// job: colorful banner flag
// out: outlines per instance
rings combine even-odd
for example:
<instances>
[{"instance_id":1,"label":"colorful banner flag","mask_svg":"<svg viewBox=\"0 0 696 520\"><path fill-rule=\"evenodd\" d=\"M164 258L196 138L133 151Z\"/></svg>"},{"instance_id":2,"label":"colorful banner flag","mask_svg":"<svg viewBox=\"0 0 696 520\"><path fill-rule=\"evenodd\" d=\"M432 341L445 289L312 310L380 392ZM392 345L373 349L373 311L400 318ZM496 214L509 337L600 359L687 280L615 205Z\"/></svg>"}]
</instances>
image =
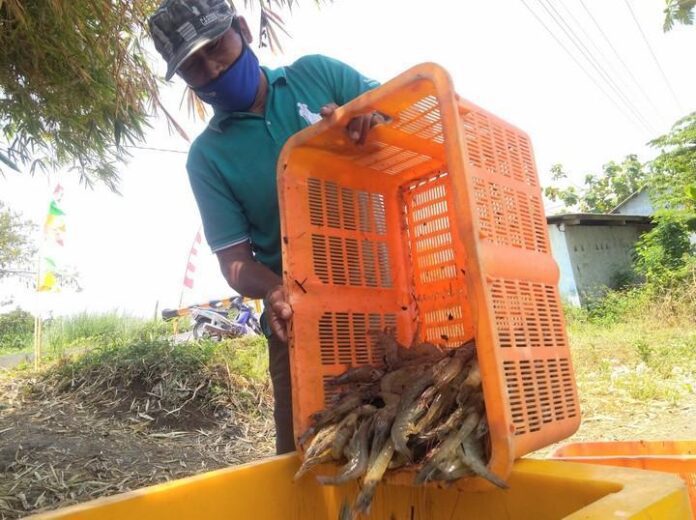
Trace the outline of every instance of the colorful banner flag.
<instances>
[{"instance_id":1,"label":"colorful banner flag","mask_svg":"<svg viewBox=\"0 0 696 520\"><path fill-rule=\"evenodd\" d=\"M42 292L58 290L56 255L65 245L65 235L66 229L65 218L65 214L60 206L63 196L63 187L58 183L54 190L53 195L44 224L44 235L37 287L37 291Z\"/></svg>"}]
</instances>

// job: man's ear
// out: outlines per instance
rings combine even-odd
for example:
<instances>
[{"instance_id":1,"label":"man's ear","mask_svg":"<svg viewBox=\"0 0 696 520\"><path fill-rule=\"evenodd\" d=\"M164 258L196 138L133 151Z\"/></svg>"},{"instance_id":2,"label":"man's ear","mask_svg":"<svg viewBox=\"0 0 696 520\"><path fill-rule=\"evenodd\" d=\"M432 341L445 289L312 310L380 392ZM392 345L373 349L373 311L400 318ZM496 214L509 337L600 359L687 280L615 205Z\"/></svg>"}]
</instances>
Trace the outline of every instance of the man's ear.
<instances>
[{"instance_id":1,"label":"man's ear","mask_svg":"<svg viewBox=\"0 0 696 520\"><path fill-rule=\"evenodd\" d=\"M235 19L241 35L247 44L251 44L253 41L253 37L247 22L243 16L236 16Z\"/></svg>"}]
</instances>

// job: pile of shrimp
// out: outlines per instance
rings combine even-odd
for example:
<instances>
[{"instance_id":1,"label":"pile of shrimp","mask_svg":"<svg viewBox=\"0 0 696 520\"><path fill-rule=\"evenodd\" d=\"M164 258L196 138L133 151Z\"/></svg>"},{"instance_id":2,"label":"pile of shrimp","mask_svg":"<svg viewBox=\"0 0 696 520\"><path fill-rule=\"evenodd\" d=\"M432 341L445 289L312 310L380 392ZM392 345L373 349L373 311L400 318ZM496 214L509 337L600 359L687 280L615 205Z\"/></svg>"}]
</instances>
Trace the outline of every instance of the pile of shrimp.
<instances>
[{"instance_id":1,"label":"pile of shrimp","mask_svg":"<svg viewBox=\"0 0 696 520\"><path fill-rule=\"evenodd\" d=\"M444 350L430 343L420 343L407 348L397 343L390 330L378 334L377 340L385 349L384 367L363 366L349 369L331 382L340 389L330 407L312 415L312 426L299 438L304 450L304 461L294 478L299 478L318 464L333 463L342 465L333 476L318 476L319 483L337 486L352 480L361 480L361 490L351 510L351 516L368 513L377 486L387 472L411 467L416 468L414 484L432 481L454 481L466 476L479 475L502 489L508 486L487 468L490 444L480 375L474 342L470 341L455 349Z\"/></svg>"}]
</instances>

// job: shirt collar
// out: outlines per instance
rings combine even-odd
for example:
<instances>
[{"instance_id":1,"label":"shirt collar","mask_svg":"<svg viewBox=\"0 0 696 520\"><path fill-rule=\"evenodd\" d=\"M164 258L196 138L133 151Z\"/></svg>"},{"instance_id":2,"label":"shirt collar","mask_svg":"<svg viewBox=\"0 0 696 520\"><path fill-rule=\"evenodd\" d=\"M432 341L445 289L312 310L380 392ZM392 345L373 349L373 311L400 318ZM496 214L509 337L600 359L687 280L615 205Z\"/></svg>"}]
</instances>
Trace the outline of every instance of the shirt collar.
<instances>
[{"instance_id":1,"label":"shirt collar","mask_svg":"<svg viewBox=\"0 0 696 520\"><path fill-rule=\"evenodd\" d=\"M214 112L213 116L208 124L208 128L219 133L223 132L223 124L229 120L256 117L261 117L260 115L243 112L227 112L220 110ZM277 83L286 84L287 80L286 72L284 67L280 67L276 69L270 69L262 65L261 69L267 78L269 85L269 90L267 98L267 104L270 99L271 92Z\"/></svg>"}]
</instances>

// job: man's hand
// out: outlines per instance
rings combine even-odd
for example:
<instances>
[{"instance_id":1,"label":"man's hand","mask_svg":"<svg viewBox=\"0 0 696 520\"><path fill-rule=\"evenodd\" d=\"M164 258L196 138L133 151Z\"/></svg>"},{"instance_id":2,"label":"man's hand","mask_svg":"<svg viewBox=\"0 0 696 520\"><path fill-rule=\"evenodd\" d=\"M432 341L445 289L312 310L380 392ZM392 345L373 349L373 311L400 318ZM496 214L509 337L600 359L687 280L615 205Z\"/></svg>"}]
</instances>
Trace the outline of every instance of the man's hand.
<instances>
[{"instance_id":1,"label":"man's hand","mask_svg":"<svg viewBox=\"0 0 696 520\"><path fill-rule=\"evenodd\" d=\"M371 113L366 114L353 118L348 124L346 128L349 138L357 144L360 145L364 144L369 130L377 124L384 122L383 117L375 111ZM322 107L319 114L326 119L333 115L338 106L333 102Z\"/></svg>"},{"instance_id":2,"label":"man's hand","mask_svg":"<svg viewBox=\"0 0 696 520\"><path fill-rule=\"evenodd\" d=\"M292 316L292 310L286 299L285 289L282 285L278 285L269 290L264 299L264 304L267 311L267 318L273 333L283 342L287 342L287 322Z\"/></svg>"},{"instance_id":3,"label":"man's hand","mask_svg":"<svg viewBox=\"0 0 696 520\"><path fill-rule=\"evenodd\" d=\"M217 252L221 270L229 285L240 294L252 298L263 298L265 306L265 313L273 333L283 341L287 341L287 321L292 317L292 310L286 299L281 278L267 267L255 261L250 243L246 241Z\"/></svg>"}]
</instances>

